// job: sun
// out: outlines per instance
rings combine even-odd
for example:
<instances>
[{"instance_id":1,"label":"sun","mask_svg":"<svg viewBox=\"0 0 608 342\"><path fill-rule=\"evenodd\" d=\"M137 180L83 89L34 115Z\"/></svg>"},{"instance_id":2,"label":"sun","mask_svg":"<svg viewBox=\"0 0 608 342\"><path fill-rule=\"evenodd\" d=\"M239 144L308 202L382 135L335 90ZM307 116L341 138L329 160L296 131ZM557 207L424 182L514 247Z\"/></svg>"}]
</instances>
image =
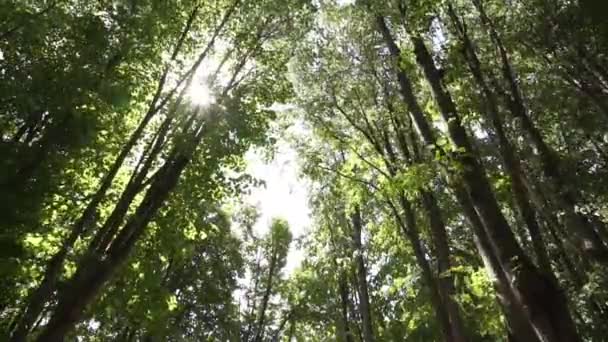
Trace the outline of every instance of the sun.
<instances>
[{"instance_id":1,"label":"sun","mask_svg":"<svg viewBox=\"0 0 608 342\"><path fill-rule=\"evenodd\" d=\"M196 81L191 84L187 92L187 96L190 101L194 104L200 106L207 106L211 104L215 103L215 98L205 79L198 78Z\"/></svg>"}]
</instances>

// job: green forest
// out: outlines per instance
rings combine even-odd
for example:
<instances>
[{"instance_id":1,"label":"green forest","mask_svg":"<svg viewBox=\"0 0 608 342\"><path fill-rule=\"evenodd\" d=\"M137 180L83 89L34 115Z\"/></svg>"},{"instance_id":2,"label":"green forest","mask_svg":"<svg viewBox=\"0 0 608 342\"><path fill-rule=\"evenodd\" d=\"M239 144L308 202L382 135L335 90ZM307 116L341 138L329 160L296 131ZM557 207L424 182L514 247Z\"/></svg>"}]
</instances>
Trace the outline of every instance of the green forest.
<instances>
[{"instance_id":1,"label":"green forest","mask_svg":"<svg viewBox=\"0 0 608 342\"><path fill-rule=\"evenodd\" d=\"M196 341L332 341L559 342L608 341L608 3L601 0L0 0L0 342L110 341L127 342ZM286 212L269 217L263 207L291 200L275 197L256 198L255 194L280 178L263 179L252 172L252 152L268 164L286 152L293 152L299 191L304 191L306 208L294 208L301 220Z\"/></svg>"}]
</instances>

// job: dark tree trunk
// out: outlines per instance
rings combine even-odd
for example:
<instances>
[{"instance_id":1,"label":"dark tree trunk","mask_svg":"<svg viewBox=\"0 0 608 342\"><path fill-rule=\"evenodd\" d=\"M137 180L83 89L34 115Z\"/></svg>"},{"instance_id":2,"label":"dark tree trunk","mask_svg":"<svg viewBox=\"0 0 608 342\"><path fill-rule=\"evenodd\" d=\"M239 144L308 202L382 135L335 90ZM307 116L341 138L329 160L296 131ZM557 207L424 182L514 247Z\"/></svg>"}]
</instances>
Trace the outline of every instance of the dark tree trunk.
<instances>
[{"instance_id":1,"label":"dark tree trunk","mask_svg":"<svg viewBox=\"0 0 608 342\"><path fill-rule=\"evenodd\" d=\"M514 293L509 285L509 282L502 270L501 264L492 251L492 247L479 216L463 188L454 190L454 195L463 210L464 215L474 232L474 241L485 267L493 281L498 301L502 307L507 322L508 334L513 341L522 342L526 341L535 342L542 342L537 336L531 323L520 301L516 298Z\"/></svg>"},{"instance_id":2,"label":"dark tree trunk","mask_svg":"<svg viewBox=\"0 0 608 342\"><path fill-rule=\"evenodd\" d=\"M432 306L439 324L444 341L452 342L452 327L450 323L450 318L448 309L442 299L439 285L437 280L434 276L428 261L426 257L426 253L417 228L416 219L411 205L403 195L399 199L401 208L403 211L403 221L394 207L393 210L397 221L401 227L404 235L410 242L417 262L422 271L423 278L429 287Z\"/></svg>"},{"instance_id":3,"label":"dark tree trunk","mask_svg":"<svg viewBox=\"0 0 608 342\"><path fill-rule=\"evenodd\" d=\"M442 84L441 78L423 41L419 36L410 36L417 62L423 71L432 91L441 114L447 124L450 138L456 147L462 151L451 155L461 166L458 176L462 179L466 192L481 220L492 248L491 253L495 254L503 272L512 289L522 301L539 337L548 341L580 341L568 310L564 297L560 290L553 282L538 271L526 256L516 240L497 202L484 170L475 156L475 152L461 123L456 108L449 94ZM419 108L409 80L406 74L399 70L398 75L400 83L410 87L401 87L402 93L420 133L427 144L434 144L428 123L422 112L414 109ZM378 26L394 58L399 58L401 54L392 37L383 17L377 17ZM452 175L457 171L451 170Z\"/></svg>"},{"instance_id":4,"label":"dark tree trunk","mask_svg":"<svg viewBox=\"0 0 608 342\"><path fill-rule=\"evenodd\" d=\"M362 227L362 222L360 209L357 205L351 217L353 232L352 237L355 254L355 260L357 272L357 281L359 297L359 311L361 315L362 323L362 329L364 342L373 342L375 339L373 328L373 323L370 300L369 298L367 278L367 270L364 259L361 239Z\"/></svg>"},{"instance_id":5,"label":"dark tree trunk","mask_svg":"<svg viewBox=\"0 0 608 342\"><path fill-rule=\"evenodd\" d=\"M178 153L172 158L168 159L156 175L142 202L120 232L115 241L104 255L90 254L86 255L73 277L69 280L65 290L60 294L57 306L50 318L49 322L40 335L36 340L40 342L62 342L65 336L81 318L84 311L119 266L124 263L135 244L158 209L178 182L179 177L189 161L189 157Z\"/></svg>"},{"instance_id":6,"label":"dark tree trunk","mask_svg":"<svg viewBox=\"0 0 608 342\"><path fill-rule=\"evenodd\" d=\"M162 150L165 140L170 128L173 117L171 113L164 121L160 127L155 138L150 143L149 147L142 156L143 165L135 169L125 189L122 193L109 217L106 220L104 224L94 237L89 246L89 251L97 250L97 253L102 253L108 248L125 217L133 201L137 195L142 189L142 185L150 170L153 164Z\"/></svg>"},{"instance_id":7,"label":"dark tree trunk","mask_svg":"<svg viewBox=\"0 0 608 342\"><path fill-rule=\"evenodd\" d=\"M56 283L65 259L77 241L93 223L97 209L129 154L141 138L148 124L160 109L157 105L162 93L169 71L168 65L159 80L156 91L144 117L121 150L101 182L99 187L87 205L82 214L73 226L68 236L59 250L51 259L46 267L43 280L30 296L11 338L13 342L23 341L29 332L32 324L39 316L45 304L56 289ZM182 47L187 34L190 30L198 12L197 6L190 15L182 33L173 52L172 59L176 58ZM123 213L120 220L111 220L116 226L120 224L124 215ZM152 163L152 158L148 158L149 162ZM121 203L128 203L124 199ZM114 214L120 211L114 210Z\"/></svg>"},{"instance_id":8,"label":"dark tree trunk","mask_svg":"<svg viewBox=\"0 0 608 342\"><path fill-rule=\"evenodd\" d=\"M487 15L481 0L472 0L480 14L482 22L487 28L491 38L497 48L502 66L502 74L508 85L510 96L505 92L506 101L510 108L512 115L520 120L524 130L528 135L532 144L537 152L542 165L541 171L550 182L552 194L557 206L564 211L564 224L577 240L578 249L589 258L604 263L608 262L608 248L603 242L592 224L586 216L575 209L580 200L577 192L573 190L565 179L560 159L555 153L545 142L540 132L529 117L525 102L507 51L493 23Z\"/></svg>"},{"instance_id":9,"label":"dark tree trunk","mask_svg":"<svg viewBox=\"0 0 608 342\"><path fill-rule=\"evenodd\" d=\"M277 264L277 253L273 245L273 250L270 262L267 280L266 281L264 294L262 300L259 316L258 320L256 324L256 334L254 338L254 342L260 342L264 339L266 313L271 294L272 294L273 284L274 275Z\"/></svg>"},{"instance_id":10,"label":"dark tree trunk","mask_svg":"<svg viewBox=\"0 0 608 342\"><path fill-rule=\"evenodd\" d=\"M349 293L347 277L344 270L340 273L339 282L340 303L341 311L341 324L343 325L342 332L344 341L349 342L354 342L353 334L350 330L350 326L348 317L348 313Z\"/></svg>"},{"instance_id":11,"label":"dark tree trunk","mask_svg":"<svg viewBox=\"0 0 608 342\"><path fill-rule=\"evenodd\" d=\"M249 342L249 337L253 331L255 319L255 315L257 307L257 303L256 296L258 291L260 279L260 261L259 257L256 259L253 289L250 294L247 298L247 308L249 309L249 313L246 332L245 330L242 340L245 342Z\"/></svg>"},{"instance_id":12,"label":"dark tree trunk","mask_svg":"<svg viewBox=\"0 0 608 342\"><path fill-rule=\"evenodd\" d=\"M514 289L528 310L535 329L540 338L550 341L576 341L580 340L569 312L565 298L561 290L551 278L541 274L528 259L516 240L497 202L484 170L475 157L475 153L469 141L465 130L461 124L456 107L443 83L421 36L411 36L417 61L424 73L427 80L430 85L442 116L447 124L449 136L454 144L465 153L457 153L454 157L463 167L461 174L466 189L481 219L489 238L491 244L503 268Z\"/></svg>"},{"instance_id":13,"label":"dark tree trunk","mask_svg":"<svg viewBox=\"0 0 608 342\"><path fill-rule=\"evenodd\" d=\"M461 38L464 47L463 53L472 74L484 97L486 106L485 110L498 140L500 154L506 171L511 180L511 188L519 213L526 225L529 233L540 268L546 273L550 275L552 274L550 259L547 252L543 236L538 221L537 223L536 214L531 202L526 185L526 180L521 165L514 148L509 140L503 127L503 123L499 113L498 101L495 94L491 90L487 83L474 47L468 35L465 24L461 22L451 5L452 4L448 4L448 11L453 22Z\"/></svg>"},{"instance_id":14,"label":"dark tree trunk","mask_svg":"<svg viewBox=\"0 0 608 342\"><path fill-rule=\"evenodd\" d=\"M438 288L440 300L433 300L433 305L438 305L435 309L440 322L450 325L443 328L446 334L446 339L450 341L459 342L467 341L463 323L458 304L454 299L456 293L453 278L449 271L451 267L450 253L447 233L440 209L434 196L425 189L421 187L422 204L429 222L434 249L438 260L439 268L437 278L430 273L427 280L430 286ZM409 163L421 161L418 149L414 141L410 141L411 151L408 147L407 140L396 121L394 121L400 151L405 159ZM397 158L388 137L388 133L384 132L384 143L386 152L391 164L397 164ZM411 206L402 195L400 202L403 209L407 215L411 215ZM421 268L430 268L425 258L421 259L417 256ZM415 229L415 218L405 219L411 225L409 229ZM419 237L413 236L409 239L412 244L421 242ZM391 176L395 175L394 168L388 165ZM447 316L449 322L444 321ZM393 109L388 109L393 114ZM422 252L422 247L414 247L419 248Z\"/></svg>"},{"instance_id":15,"label":"dark tree trunk","mask_svg":"<svg viewBox=\"0 0 608 342\"><path fill-rule=\"evenodd\" d=\"M441 211L438 206L435 198L430 192L422 192L424 207L430 222L431 234L433 238L433 243L438 262L438 286L445 306L449 315L452 341L457 342L467 341L458 303L455 300L456 290L454 284L454 278L450 272L452 265L450 258L450 253L447 234L444 222L442 218Z\"/></svg>"}]
</instances>

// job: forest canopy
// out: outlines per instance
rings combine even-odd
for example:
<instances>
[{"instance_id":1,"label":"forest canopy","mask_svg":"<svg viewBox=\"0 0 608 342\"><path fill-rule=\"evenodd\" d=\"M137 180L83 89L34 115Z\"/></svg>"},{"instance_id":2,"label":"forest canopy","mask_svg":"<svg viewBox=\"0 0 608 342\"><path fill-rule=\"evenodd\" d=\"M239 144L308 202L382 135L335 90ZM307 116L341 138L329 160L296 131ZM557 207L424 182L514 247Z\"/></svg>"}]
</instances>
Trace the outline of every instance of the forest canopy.
<instances>
[{"instance_id":1,"label":"forest canopy","mask_svg":"<svg viewBox=\"0 0 608 342\"><path fill-rule=\"evenodd\" d=\"M608 6L601 1L580 0L5 0L0 4L0 341L110 341L337 341L554 342L605 341L608 334L608 39ZM251 151L273 160L286 147L297 156L296 171L308 197L308 222L295 222L284 214L266 221L262 208L250 202L252 192L274 179L260 179L251 173Z\"/></svg>"}]
</instances>

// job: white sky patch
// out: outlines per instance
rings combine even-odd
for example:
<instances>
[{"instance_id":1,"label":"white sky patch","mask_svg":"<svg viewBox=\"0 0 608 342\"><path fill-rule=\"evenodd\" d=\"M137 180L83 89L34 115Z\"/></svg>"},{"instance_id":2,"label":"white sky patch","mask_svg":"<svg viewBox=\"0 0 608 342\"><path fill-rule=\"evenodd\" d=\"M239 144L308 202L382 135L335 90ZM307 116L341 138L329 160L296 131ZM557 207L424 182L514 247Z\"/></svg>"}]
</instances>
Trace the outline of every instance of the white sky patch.
<instances>
[{"instance_id":1,"label":"white sky patch","mask_svg":"<svg viewBox=\"0 0 608 342\"><path fill-rule=\"evenodd\" d=\"M310 211L308 204L308 188L305 181L298 176L299 169L297 152L283 139L279 139L274 159L270 161L266 161L261 151L252 150L247 153L245 157L248 164L247 172L253 176L265 182L265 186L254 188L246 198L247 202L258 207L261 216L254 227L256 234L262 237L268 230L272 219L276 217L282 218L288 221L294 240L305 235L311 222ZM290 274L303 261L303 251L298 250L295 241L291 244L284 273ZM300 130L298 126L293 126L296 131Z\"/></svg>"},{"instance_id":2,"label":"white sky patch","mask_svg":"<svg viewBox=\"0 0 608 342\"><path fill-rule=\"evenodd\" d=\"M355 0L337 0L337 4L341 6L345 6L350 5L355 3Z\"/></svg>"},{"instance_id":3,"label":"white sky patch","mask_svg":"<svg viewBox=\"0 0 608 342\"><path fill-rule=\"evenodd\" d=\"M194 80L190 87L187 91L187 96L190 101L194 104L200 106L206 106L211 104L215 102L215 98L207 84L207 80L206 76L196 74Z\"/></svg>"}]
</instances>

